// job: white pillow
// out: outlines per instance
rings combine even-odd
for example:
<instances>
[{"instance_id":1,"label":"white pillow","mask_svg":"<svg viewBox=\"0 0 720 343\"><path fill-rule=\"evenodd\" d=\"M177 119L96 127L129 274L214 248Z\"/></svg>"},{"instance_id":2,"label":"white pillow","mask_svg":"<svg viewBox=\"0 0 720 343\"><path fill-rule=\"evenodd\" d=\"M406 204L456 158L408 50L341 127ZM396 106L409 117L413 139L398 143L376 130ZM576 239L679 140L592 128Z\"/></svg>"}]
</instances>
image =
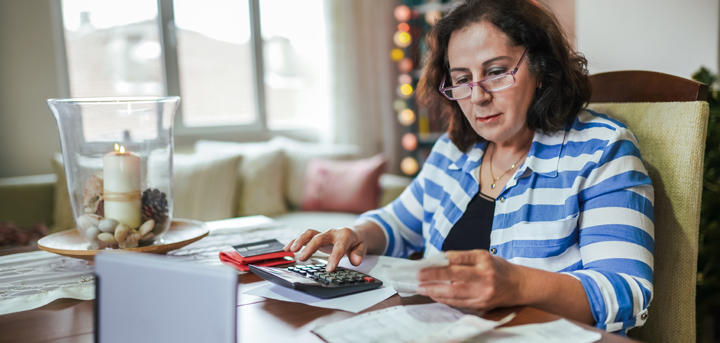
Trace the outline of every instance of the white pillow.
<instances>
[{"instance_id":1,"label":"white pillow","mask_svg":"<svg viewBox=\"0 0 720 343\"><path fill-rule=\"evenodd\" d=\"M181 218L194 219L204 221L218 220L232 218L235 214L235 195L238 166L243 156L224 153L196 153L191 155L175 154L173 166L174 171L173 210L173 218Z\"/></svg>"},{"instance_id":2,"label":"white pillow","mask_svg":"<svg viewBox=\"0 0 720 343\"><path fill-rule=\"evenodd\" d=\"M287 201L292 209L297 209L301 208L304 187L304 183L307 166L310 160L319 158L323 159L340 160L354 159L359 158L359 147L352 145L342 145L311 143L297 141L286 137L275 137L270 143L274 146L282 148L287 158L284 176L284 193Z\"/></svg>"},{"instance_id":3,"label":"white pillow","mask_svg":"<svg viewBox=\"0 0 720 343\"><path fill-rule=\"evenodd\" d=\"M283 194L283 175L285 160L282 150L268 143L242 143L207 141L202 140L195 143L195 150L199 153L221 152L243 156L237 174L238 184L236 192L237 198L237 203L235 207L237 216L263 215L270 216L285 213L287 209Z\"/></svg>"}]
</instances>

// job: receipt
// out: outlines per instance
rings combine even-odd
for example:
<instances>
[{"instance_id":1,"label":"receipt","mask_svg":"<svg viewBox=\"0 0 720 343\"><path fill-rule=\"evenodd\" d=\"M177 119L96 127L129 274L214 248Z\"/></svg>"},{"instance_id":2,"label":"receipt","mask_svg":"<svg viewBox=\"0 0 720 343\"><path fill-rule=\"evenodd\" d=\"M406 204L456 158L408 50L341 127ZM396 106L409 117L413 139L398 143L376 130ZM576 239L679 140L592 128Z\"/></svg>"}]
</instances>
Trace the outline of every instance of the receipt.
<instances>
[{"instance_id":1,"label":"receipt","mask_svg":"<svg viewBox=\"0 0 720 343\"><path fill-rule=\"evenodd\" d=\"M401 296L407 296L417 294L417 289L420 283L417 278L418 272L422 269L430 267L443 267L449 265L449 261L445 253L443 252L431 256L428 258L418 261L403 261L406 263L389 263L383 264L383 270L387 280Z\"/></svg>"}]
</instances>

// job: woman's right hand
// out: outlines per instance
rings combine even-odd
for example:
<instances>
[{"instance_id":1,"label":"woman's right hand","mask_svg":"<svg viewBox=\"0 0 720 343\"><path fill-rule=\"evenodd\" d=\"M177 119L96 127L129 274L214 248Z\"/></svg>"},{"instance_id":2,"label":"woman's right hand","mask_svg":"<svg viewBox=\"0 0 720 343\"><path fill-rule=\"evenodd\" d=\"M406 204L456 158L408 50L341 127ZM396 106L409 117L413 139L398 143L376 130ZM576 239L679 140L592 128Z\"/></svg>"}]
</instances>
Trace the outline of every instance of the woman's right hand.
<instances>
[{"instance_id":1,"label":"woman's right hand","mask_svg":"<svg viewBox=\"0 0 720 343\"><path fill-rule=\"evenodd\" d=\"M329 273L334 270L343 256L347 255L351 263L355 266L359 265L362 261L367 252L367 246L364 238L362 234L348 227L331 229L321 233L317 230L309 229L293 240L284 247L284 251L291 251L297 253L303 246L305 247L297 257L301 261L305 261L318 250L322 252L330 254L326 268Z\"/></svg>"}]
</instances>

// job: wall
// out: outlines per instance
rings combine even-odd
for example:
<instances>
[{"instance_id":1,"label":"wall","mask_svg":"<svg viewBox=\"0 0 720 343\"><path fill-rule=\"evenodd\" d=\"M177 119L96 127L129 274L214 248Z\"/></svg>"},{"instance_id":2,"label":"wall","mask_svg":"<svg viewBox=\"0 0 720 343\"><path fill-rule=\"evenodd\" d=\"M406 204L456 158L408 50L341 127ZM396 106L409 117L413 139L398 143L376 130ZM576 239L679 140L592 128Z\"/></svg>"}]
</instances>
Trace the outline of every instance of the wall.
<instances>
[{"instance_id":1,"label":"wall","mask_svg":"<svg viewBox=\"0 0 720 343\"><path fill-rule=\"evenodd\" d=\"M701 66L705 66L714 71L718 71L718 47L720 10L718 0L605 0L601 1L589 0L576 0L575 28L578 50L586 55L589 61L589 69L591 73L619 70L648 70L662 72L688 78Z\"/></svg>"},{"instance_id":2,"label":"wall","mask_svg":"<svg viewBox=\"0 0 720 343\"><path fill-rule=\"evenodd\" d=\"M5 177L51 173L50 159L53 153L61 151L56 122L46 104L46 99L60 96L53 35L52 7L50 0L35 1L0 1L0 177Z\"/></svg>"},{"instance_id":3,"label":"wall","mask_svg":"<svg viewBox=\"0 0 720 343\"><path fill-rule=\"evenodd\" d=\"M575 42L575 38L576 14L575 16L576 8L576 0L538 0L544 5L554 12L560 23L571 41Z\"/></svg>"}]
</instances>

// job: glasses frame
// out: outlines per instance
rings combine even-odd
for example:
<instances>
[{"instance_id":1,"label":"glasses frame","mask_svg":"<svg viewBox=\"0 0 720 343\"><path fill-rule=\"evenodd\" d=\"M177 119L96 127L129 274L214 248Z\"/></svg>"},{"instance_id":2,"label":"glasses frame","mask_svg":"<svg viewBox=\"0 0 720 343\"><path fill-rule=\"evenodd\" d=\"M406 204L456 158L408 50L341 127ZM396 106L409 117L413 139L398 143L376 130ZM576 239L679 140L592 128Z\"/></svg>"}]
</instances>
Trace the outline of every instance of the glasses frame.
<instances>
[{"instance_id":1,"label":"glasses frame","mask_svg":"<svg viewBox=\"0 0 720 343\"><path fill-rule=\"evenodd\" d=\"M472 89L476 86L481 87L484 91L489 93L501 91L511 87L515 84L516 80L515 76L527 52L527 48L523 53L518 63L514 69L509 72L497 75L475 82L459 85L454 86L444 87L444 85L447 75L443 77L441 84L439 88L440 93L448 99L452 101L460 100L465 99L472 96ZM483 83L505 77L509 75L513 77L513 82L509 85L505 87L491 91L486 88ZM445 91L455 89L459 89L464 87L469 87L471 91L469 95L459 98L452 98L445 93Z\"/></svg>"}]
</instances>

